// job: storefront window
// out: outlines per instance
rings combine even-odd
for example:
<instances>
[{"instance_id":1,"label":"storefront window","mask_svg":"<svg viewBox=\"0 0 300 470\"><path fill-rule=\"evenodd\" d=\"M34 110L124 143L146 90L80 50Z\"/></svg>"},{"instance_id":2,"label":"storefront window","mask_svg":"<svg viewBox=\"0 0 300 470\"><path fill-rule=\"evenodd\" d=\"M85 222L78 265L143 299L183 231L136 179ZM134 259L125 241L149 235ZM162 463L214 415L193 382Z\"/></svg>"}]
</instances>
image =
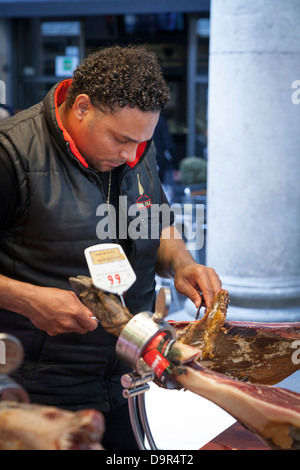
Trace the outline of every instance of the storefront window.
<instances>
[{"instance_id":1,"label":"storefront window","mask_svg":"<svg viewBox=\"0 0 300 470\"><path fill-rule=\"evenodd\" d=\"M188 156L194 156L207 158L206 146L207 132L207 117L208 95L208 62L209 40L209 18L203 18L191 17L189 27L189 60L188 58L189 68L188 119Z\"/></svg>"},{"instance_id":2,"label":"storefront window","mask_svg":"<svg viewBox=\"0 0 300 470\"><path fill-rule=\"evenodd\" d=\"M14 36L16 43L14 50L13 68L11 73L14 93L13 100L15 109L25 109L42 100L49 89L62 79L71 77L76 65L85 57L97 49L115 44L140 44L157 54L162 65L163 71L171 90L171 100L165 112L170 131L175 141L176 147L175 167L177 168L180 160L189 156L205 156L207 116L209 18L201 18L193 14L189 15L180 13L158 13L149 15L136 14L116 15L100 15L57 19L45 18L27 18L14 20Z\"/></svg>"},{"instance_id":3,"label":"storefront window","mask_svg":"<svg viewBox=\"0 0 300 470\"><path fill-rule=\"evenodd\" d=\"M18 107L22 109L26 108L41 100L52 86L61 79L71 77L75 68L83 56L82 35L82 26L80 21L44 21L36 18L18 21L19 55L20 64L18 73L19 79Z\"/></svg>"}]
</instances>

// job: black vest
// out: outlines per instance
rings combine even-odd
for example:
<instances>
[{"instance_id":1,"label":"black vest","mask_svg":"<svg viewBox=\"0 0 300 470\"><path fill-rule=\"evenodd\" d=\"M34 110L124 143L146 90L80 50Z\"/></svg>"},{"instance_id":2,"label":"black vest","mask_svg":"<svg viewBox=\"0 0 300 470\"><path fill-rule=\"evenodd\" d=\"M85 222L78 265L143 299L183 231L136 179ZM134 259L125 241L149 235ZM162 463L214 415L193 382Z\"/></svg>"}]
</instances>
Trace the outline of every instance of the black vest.
<instances>
[{"instance_id":1,"label":"black vest","mask_svg":"<svg viewBox=\"0 0 300 470\"><path fill-rule=\"evenodd\" d=\"M116 241L111 239L99 240L97 230L100 218L96 214L98 206L105 202L99 176L80 162L72 153L58 125L55 114L54 87L42 102L0 124L0 145L4 146L15 168L20 192L20 209L13 226L0 230L0 273L8 277L37 285L72 290L68 280L70 276L89 275L84 253L86 247L103 242ZM12 312L0 310L0 332L8 332L19 338L24 346L26 356L24 364L15 375L15 379L24 386L29 393L33 402L70 408L78 406L93 406L104 412L124 402L121 392L120 377L126 369L115 357L115 337L105 332L101 326L85 335L73 334L63 334L51 337L35 328L27 318ZM155 295L155 264L161 229L159 220L150 217L150 203L161 205L161 187L157 174L155 150L149 141L143 154L134 168L124 165L118 176L120 193L128 207L140 202L145 225L157 235L129 241L128 257L138 278L126 294L126 303L132 314L152 309ZM128 216L127 225L137 216Z\"/></svg>"}]
</instances>

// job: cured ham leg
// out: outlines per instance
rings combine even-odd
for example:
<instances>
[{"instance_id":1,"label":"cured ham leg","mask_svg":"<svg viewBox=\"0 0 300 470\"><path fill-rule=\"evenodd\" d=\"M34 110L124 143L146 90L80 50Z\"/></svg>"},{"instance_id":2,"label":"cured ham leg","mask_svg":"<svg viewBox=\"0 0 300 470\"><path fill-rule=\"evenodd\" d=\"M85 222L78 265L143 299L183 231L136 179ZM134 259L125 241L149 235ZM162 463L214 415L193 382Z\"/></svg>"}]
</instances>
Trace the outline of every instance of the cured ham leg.
<instances>
[{"instance_id":1,"label":"cured ham leg","mask_svg":"<svg viewBox=\"0 0 300 470\"><path fill-rule=\"evenodd\" d=\"M195 351L201 352L202 358L212 361L216 355L216 347L220 331L224 328L228 298L228 292L220 291L215 297L211 307L206 312L202 320L192 325L188 325L183 335L178 333L178 339L171 348L172 356L167 356L170 362L170 373L175 382L181 386L213 402L222 408L266 442L273 449L300 449L300 394L286 390L265 385L239 381L208 369L198 358L184 364L180 359L185 346L189 349L186 358L191 352L191 343L196 338L198 347ZM125 319L129 317L128 322L132 317L127 309L121 312L122 306L116 303L109 312L102 313L103 307L99 307L99 301L104 305L103 294L95 296L95 288L85 280L77 278L76 283L72 278L71 283L76 289L77 293L81 291L80 296L85 304L87 298L90 302L86 304L95 314L101 323L103 318L103 325L108 324L109 331L118 336L126 324ZM176 344L181 345L176 352ZM176 363L171 360L176 356Z\"/></svg>"},{"instance_id":2,"label":"cured ham leg","mask_svg":"<svg viewBox=\"0 0 300 470\"><path fill-rule=\"evenodd\" d=\"M229 298L227 291L221 290L215 297L211 307L206 310L204 315L199 321L183 322L170 322L176 331L178 341L183 344L192 346L198 349L202 365L211 369L229 376L255 383L274 385L292 374L300 368L300 361L292 361L295 342L300 340L300 323L276 323L226 322L226 315ZM101 290L94 287L90 277L79 276L70 279L70 283L87 307L92 311L106 331L119 336L123 328L132 317L128 309L124 308L119 300L111 295L105 295ZM184 348L181 348L184 355ZM187 351L187 356L191 353Z\"/></svg>"},{"instance_id":3,"label":"cured ham leg","mask_svg":"<svg viewBox=\"0 0 300 470\"><path fill-rule=\"evenodd\" d=\"M2 401L0 404L0 450L104 450L100 443L104 432L104 420L103 415L94 410L86 410L75 412L70 412L53 407L43 406L33 404Z\"/></svg>"},{"instance_id":4,"label":"cured ham leg","mask_svg":"<svg viewBox=\"0 0 300 470\"><path fill-rule=\"evenodd\" d=\"M256 434L272 449L300 450L300 394L290 391L265 385L256 385L235 380L201 366L199 363L193 363L186 368L186 373L174 377L185 388L211 401L223 409Z\"/></svg>"},{"instance_id":5,"label":"cured ham leg","mask_svg":"<svg viewBox=\"0 0 300 470\"><path fill-rule=\"evenodd\" d=\"M283 380L300 369L300 361L292 359L300 345L300 323L295 322L285 323L233 322L225 321L219 333L214 340L214 349L213 354L202 359L201 364L213 370L238 379L262 384L273 385ZM205 332L203 328L197 327L197 334L193 335L192 325L199 322L177 322L169 321L176 331L178 340L195 347L201 349ZM183 338L183 331L188 331L190 336Z\"/></svg>"},{"instance_id":6,"label":"cured ham leg","mask_svg":"<svg viewBox=\"0 0 300 470\"><path fill-rule=\"evenodd\" d=\"M296 347L300 345L300 323L270 323L248 322L226 322L226 314L229 298L227 291L221 290L214 297L211 307L206 309L204 316L199 321L181 322L170 322L176 331L178 341L198 348L201 352L201 365L230 376L255 383L274 385L292 374L300 368L300 360L292 361L292 358Z\"/></svg>"}]
</instances>

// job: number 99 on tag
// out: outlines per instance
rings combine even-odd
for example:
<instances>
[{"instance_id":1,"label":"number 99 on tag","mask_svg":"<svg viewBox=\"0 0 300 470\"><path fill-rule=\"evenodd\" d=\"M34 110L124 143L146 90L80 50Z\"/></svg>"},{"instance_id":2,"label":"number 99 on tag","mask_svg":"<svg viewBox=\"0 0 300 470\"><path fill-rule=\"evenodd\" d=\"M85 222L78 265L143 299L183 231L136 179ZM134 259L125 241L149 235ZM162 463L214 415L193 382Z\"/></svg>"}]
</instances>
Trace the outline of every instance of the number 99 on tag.
<instances>
[{"instance_id":1,"label":"number 99 on tag","mask_svg":"<svg viewBox=\"0 0 300 470\"><path fill-rule=\"evenodd\" d=\"M123 293L135 282L136 276L121 246L117 244L102 244L89 247L85 250L85 254L89 269L94 285L102 290L121 295Z\"/></svg>"},{"instance_id":2,"label":"number 99 on tag","mask_svg":"<svg viewBox=\"0 0 300 470\"><path fill-rule=\"evenodd\" d=\"M111 274L107 276L108 280L109 281L111 285L113 285L115 281L118 284L122 283L121 282L121 278L119 274L117 272L115 275L111 275Z\"/></svg>"}]
</instances>

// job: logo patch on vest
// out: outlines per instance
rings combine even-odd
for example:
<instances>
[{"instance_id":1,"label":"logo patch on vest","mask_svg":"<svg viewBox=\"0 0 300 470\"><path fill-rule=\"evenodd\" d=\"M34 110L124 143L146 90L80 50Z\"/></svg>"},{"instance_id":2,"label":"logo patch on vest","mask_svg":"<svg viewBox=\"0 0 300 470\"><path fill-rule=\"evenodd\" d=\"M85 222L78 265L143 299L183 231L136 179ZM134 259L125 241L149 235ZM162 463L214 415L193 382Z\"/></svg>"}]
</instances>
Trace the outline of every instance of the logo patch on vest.
<instances>
[{"instance_id":1,"label":"logo patch on vest","mask_svg":"<svg viewBox=\"0 0 300 470\"><path fill-rule=\"evenodd\" d=\"M150 197L146 195L142 195L136 200L136 204L138 209L145 208L147 209L151 207L152 203L151 199Z\"/></svg>"},{"instance_id":2,"label":"logo patch on vest","mask_svg":"<svg viewBox=\"0 0 300 470\"><path fill-rule=\"evenodd\" d=\"M144 194L144 189L141 183L139 172L137 175L138 189L140 196L137 198L136 203L138 209L142 209L143 208L147 209L151 207L152 203L152 201L150 197L148 195Z\"/></svg>"}]
</instances>

